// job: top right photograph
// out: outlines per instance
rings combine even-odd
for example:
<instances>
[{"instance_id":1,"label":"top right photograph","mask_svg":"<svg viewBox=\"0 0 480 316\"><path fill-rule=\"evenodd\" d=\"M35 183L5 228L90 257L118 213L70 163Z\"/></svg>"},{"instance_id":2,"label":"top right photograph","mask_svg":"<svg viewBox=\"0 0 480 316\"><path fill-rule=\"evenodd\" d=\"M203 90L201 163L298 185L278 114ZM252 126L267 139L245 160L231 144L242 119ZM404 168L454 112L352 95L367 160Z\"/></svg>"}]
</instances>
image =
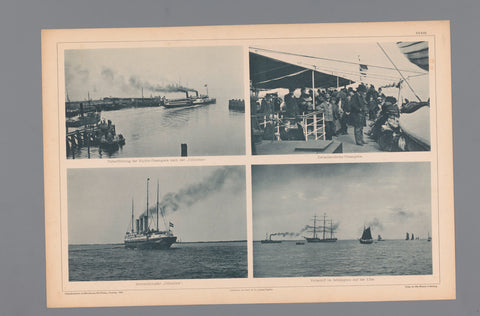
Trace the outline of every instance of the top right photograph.
<instances>
[{"instance_id":1,"label":"top right photograph","mask_svg":"<svg viewBox=\"0 0 480 316\"><path fill-rule=\"evenodd\" d=\"M258 45L249 47L250 76L251 132L252 155L352 153L430 151L429 45L428 41L399 41L391 42L332 43L301 45Z\"/></svg>"}]
</instances>

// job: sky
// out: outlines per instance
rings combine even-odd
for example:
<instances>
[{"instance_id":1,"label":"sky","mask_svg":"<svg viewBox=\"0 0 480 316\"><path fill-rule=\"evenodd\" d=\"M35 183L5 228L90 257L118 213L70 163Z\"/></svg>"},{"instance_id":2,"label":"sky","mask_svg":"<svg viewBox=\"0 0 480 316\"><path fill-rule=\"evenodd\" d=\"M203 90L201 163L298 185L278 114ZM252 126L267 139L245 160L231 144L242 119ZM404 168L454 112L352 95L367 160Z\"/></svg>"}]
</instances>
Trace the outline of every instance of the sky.
<instances>
[{"instance_id":1,"label":"sky","mask_svg":"<svg viewBox=\"0 0 480 316\"><path fill-rule=\"evenodd\" d=\"M425 162L406 162L404 163L370 163L295 165L266 165L252 166L253 218L253 228L254 240L264 239L266 233L290 232L299 233L307 224L312 225L314 215L321 216L325 214L338 226L336 235L337 239L359 239L365 226L371 226L373 236L381 235L386 239L404 239L406 232L413 233L421 238L426 238L431 226L430 164ZM301 239L304 233L293 239Z\"/></svg>"},{"instance_id":2,"label":"sky","mask_svg":"<svg viewBox=\"0 0 480 316\"><path fill-rule=\"evenodd\" d=\"M206 93L205 83L208 85L208 93L213 96L220 91L231 98L243 98L244 93L243 58L243 48L239 46L217 46L213 47L177 47L143 48L82 49L65 51L65 81L66 91L71 101L87 100L89 94L92 99L99 99L105 97L142 97L141 86L145 97L163 95L167 95L163 92L156 92L153 88L175 84L198 90L202 94Z\"/></svg>"},{"instance_id":3,"label":"sky","mask_svg":"<svg viewBox=\"0 0 480 316\"><path fill-rule=\"evenodd\" d=\"M228 167L168 167L146 168L142 167L126 168L68 169L68 232L69 244L122 243L126 231L131 229L131 213L132 197L134 201L135 219L146 210L147 178L149 178L149 208L156 206L156 198L157 178L159 182L159 203L165 206L167 223L171 221L174 225L173 231L183 242L199 241L246 240L245 166L232 166ZM164 229L160 220L160 230Z\"/></svg>"},{"instance_id":4,"label":"sky","mask_svg":"<svg viewBox=\"0 0 480 316\"><path fill-rule=\"evenodd\" d=\"M319 43L313 41L307 44L282 45L274 44L259 44L250 46L250 51L312 69L313 65L320 71L344 77L358 82L360 80L359 63L365 64L369 67L366 72L367 76L362 78L365 83L372 84L378 87L400 81L402 77L394 67L391 62L376 42L348 43ZM381 46L405 77L410 77L409 81L416 94L425 102L429 97L429 83L428 73L410 62L403 54L394 42L381 42ZM324 58L329 60L315 59L289 55L267 51L261 49L273 50L279 52L284 52ZM402 94L410 100L417 100L407 85L402 85ZM398 88L390 91L384 91L387 95L398 96ZM344 61L349 63L338 62Z\"/></svg>"}]
</instances>

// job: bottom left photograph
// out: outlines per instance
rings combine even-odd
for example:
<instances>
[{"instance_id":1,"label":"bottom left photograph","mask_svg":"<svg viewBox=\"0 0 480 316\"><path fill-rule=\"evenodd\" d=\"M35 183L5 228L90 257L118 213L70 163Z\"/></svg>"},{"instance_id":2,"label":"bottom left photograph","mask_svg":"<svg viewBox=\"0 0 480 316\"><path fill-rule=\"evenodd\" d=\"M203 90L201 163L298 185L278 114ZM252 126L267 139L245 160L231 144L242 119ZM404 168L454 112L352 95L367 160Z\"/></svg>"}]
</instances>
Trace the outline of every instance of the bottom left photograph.
<instances>
[{"instance_id":1,"label":"bottom left photograph","mask_svg":"<svg viewBox=\"0 0 480 316\"><path fill-rule=\"evenodd\" d=\"M245 166L203 166L199 167L147 167L125 168L77 168L67 170L68 200L68 265L69 281L111 281L134 280L185 279L247 278L247 243Z\"/></svg>"}]
</instances>

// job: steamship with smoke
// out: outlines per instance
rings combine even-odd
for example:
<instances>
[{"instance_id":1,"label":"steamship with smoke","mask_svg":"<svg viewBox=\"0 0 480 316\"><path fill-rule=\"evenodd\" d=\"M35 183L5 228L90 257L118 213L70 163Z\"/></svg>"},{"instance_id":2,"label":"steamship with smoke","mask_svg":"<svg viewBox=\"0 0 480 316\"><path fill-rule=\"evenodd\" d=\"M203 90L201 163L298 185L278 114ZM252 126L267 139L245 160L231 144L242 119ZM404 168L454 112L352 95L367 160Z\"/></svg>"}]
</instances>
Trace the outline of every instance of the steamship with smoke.
<instances>
[{"instance_id":1,"label":"steamship with smoke","mask_svg":"<svg viewBox=\"0 0 480 316\"><path fill-rule=\"evenodd\" d=\"M157 183L157 201L155 211L156 213L150 212L148 204L149 200L148 196L149 192L148 188L149 186L149 178L147 178L147 201L146 212L141 215L138 219L134 219L134 210L133 199L132 201L131 230L127 232L124 239L125 248L150 249L169 249L172 244L176 242L177 238L170 229L174 227L174 224L170 222L167 223L163 210L159 210L159 195L158 180ZM160 231L159 227L160 215L166 229ZM156 228L152 228L150 223L156 224ZM155 214L156 218L156 221L153 220ZM151 217L152 221L148 221Z\"/></svg>"},{"instance_id":2,"label":"steamship with smoke","mask_svg":"<svg viewBox=\"0 0 480 316\"><path fill-rule=\"evenodd\" d=\"M272 240L272 235L276 235L274 234L270 234L269 237L267 232L266 235L266 236L264 240L261 240L262 245L264 243L280 243L283 241L279 240Z\"/></svg>"},{"instance_id":3,"label":"steamship with smoke","mask_svg":"<svg viewBox=\"0 0 480 316\"><path fill-rule=\"evenodd\" d=\"M185 98L175 99L164 99L161 104L166 108L171 108L184 107L202 105L212 104L216 103L216 99L208 96L208 91L206 95L199 95L198 91L193 89L188 90L186 88L183 92L186 94Z\"/></svg>"}]
</instances>

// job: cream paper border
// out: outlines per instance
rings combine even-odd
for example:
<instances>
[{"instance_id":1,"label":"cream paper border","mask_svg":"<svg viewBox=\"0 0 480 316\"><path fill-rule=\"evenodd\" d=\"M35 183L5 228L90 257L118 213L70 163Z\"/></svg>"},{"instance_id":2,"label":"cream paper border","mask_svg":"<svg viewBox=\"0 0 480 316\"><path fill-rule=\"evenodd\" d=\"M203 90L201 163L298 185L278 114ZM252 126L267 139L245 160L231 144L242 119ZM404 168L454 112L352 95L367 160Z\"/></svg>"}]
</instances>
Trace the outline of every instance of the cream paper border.
<instances>
[{"instance_id":1,"label":"cream paper border","mask_svg":"<svg viewBox=\"0 0 480 316\"><path fill-rule=\"evenodd\" d=\"M153 28L42 30L42 79L44 135L44 147L47 307L129 306L138 305L189 305L212 304L316 302L455 299L455 270L452 139L450 44L450 21L424 21L420 22L266 25ZM433 274L420 276L312 277L302 278L253 278L251 166L255 164L292 164L383 162L395 162L422 161L431 162L432 214L432 252ZM238 279L113 281L91 282L68 282L68 244L66 174L69 168L125 168L173 166L208 166L213 165L244 165L246 170L248 278ZM271 156L251 156L250 141L249 79L248 56L249 47L261 43L281 43L319 41L331 43L343 42L400 41L415 40L430 41L431 148L431 152L285 155ZM244 47L245 142L246 154L239 156L192 157L169 157L67 160L65 156L64 127L64 66L63 53L65 49L186 46L225 46L235 45Z\"/></svg>"}]
</instances>

